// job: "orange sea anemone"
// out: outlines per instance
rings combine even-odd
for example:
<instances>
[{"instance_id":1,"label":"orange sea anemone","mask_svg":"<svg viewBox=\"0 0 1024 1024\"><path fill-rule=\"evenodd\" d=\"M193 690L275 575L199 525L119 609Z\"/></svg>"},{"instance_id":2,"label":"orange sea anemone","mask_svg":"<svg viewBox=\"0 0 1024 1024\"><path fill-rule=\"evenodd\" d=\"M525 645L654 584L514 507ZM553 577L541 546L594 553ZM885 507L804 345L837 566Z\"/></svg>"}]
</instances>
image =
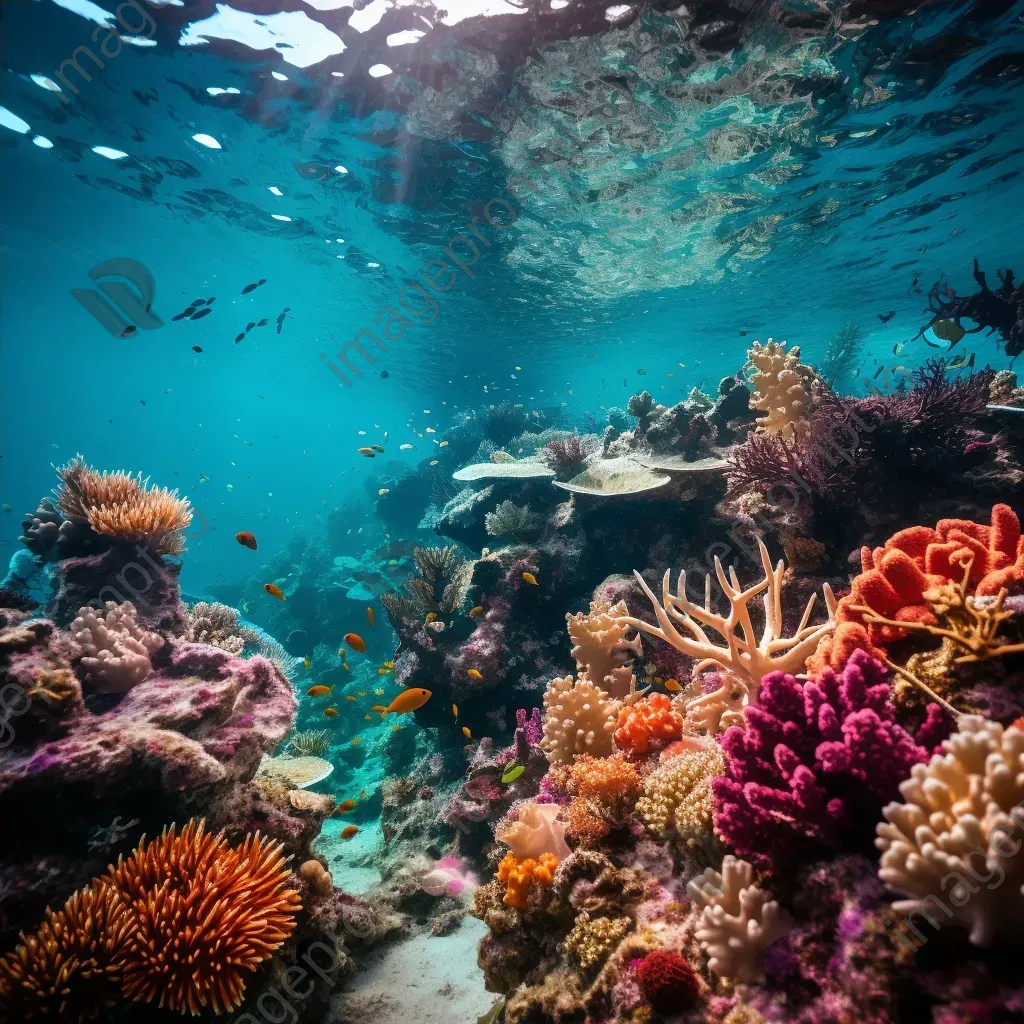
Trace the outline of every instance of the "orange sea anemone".
<instances>
[{"instance_id":1,"label":"orange sea anemone","mask_svg":"<svg viewBox=\"0 0 1024 1024\"><path fill-rule=\"evenodd\" d=\"M126 997L194 1015L209 1006L217 1014L234 1010L241 1004L247 977L291 935L300 904L298 892L288 886L289 872L279 846L257 834L248 836L241 846L233 850L223 836L206 833L203 821L190 821L178 835L173 827L120 862L102 881L118 890L131 909L132 925L124 957L123 986Z\"/></svg>"},{"instance_id":2,"label":"orange sea anemone","mask_svg":"<svg viewBox=\"0 0 1024 1024\"><path fill-rule=\"evenodd\" d=\"M69 519L87 522L94 532L117 539L145 543L159 554L179 554L185 549L181 532L189 526L192 518L192 509L187 499L179 497L176 491L150 486L148 479L122 471L102 472L89 467L79 455L57 471L61 481L56 493L60 512Z\"/></svg>"},{"instance_id":3,"label":"orange sea anemone","mask_svg":"<svg viewBox=\"0 0 1024 1024\"><path fill-rule=\"evenodd\" d=\"M121 995L119 985L124 947L129 925L127 908L117 892L104 886L84 888L73 895L59 911L47 910L45 920L33 936L23 937L22 944L0 960L0 1019L21 1022L64 1020L72 1024L97 1018L105 1008L113 1006Z\"/></svg>"},{"instance_id":4,"label":"orange sea anemone","mask_svg":"<svg viewBox=\"0 0 1024 1024\"><path fill-rule=\"evenodd\" d=\"M634 704L621 709L614 737L615 744L628 754L639 755L658 750L682 736L683 716L673 708L670 698L664 694L654 693Z\"/></svg>"},{"instance_id":5,"label":"orange sea anemone","mask_svg":"<svg viewBox=\"0 0 1024 1024\"><path fill-rule=\"evenodd\" d=\"M536 860L530 858L520 861L510 852L500 862L496 876L498 881L506 885L506 892L502 900L510 906L521 909L526 906L531 891L538 885L551 885L559 860L553 854L544 853Z\"/></svg>"}]
</instances>

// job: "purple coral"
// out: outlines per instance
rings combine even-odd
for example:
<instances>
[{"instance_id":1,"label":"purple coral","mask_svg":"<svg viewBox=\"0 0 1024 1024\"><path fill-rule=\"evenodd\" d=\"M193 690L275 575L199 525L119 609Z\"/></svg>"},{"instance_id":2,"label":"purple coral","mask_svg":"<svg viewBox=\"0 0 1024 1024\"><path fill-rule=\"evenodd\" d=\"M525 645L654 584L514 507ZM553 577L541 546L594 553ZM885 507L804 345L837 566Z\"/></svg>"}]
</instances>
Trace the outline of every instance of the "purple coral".
<instances>
[{"instance_id":1,"label":"purple coral","mask_svg":"<svg viewBox=\"0 0 1024 1024\"><path fill-rule=\"evenodd\" d=\"M721 741L727 755L725 775L713 781L715 829L736 853L762 869L818 846L842 851L869 839L882 805L898 796L898 786L914 764L928 759L932 752L894 720L884 666L859 649L852 656L841 674L826 670L817 680L805 682L776 671L763 680L759 706L745 708L746 727L730 727ZM932 704L923 732L931 742L945 713Z\"/></svg>"}]
</instances>

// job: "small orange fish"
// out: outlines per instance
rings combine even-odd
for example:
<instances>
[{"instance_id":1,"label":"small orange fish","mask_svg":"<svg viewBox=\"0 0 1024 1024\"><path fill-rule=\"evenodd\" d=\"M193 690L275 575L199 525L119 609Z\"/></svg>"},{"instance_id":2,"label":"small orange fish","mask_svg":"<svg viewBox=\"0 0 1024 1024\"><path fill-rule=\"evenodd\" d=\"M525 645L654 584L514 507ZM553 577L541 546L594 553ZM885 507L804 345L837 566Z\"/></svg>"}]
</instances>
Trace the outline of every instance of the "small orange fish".
<instances>
[{"instance_id":1,"label":"small orange fish","mask_svg":"<svg viewBox=\"0 0 1024 1024\"><path fill-rule=\"evenodd\" d=\"M271 596L282 601L288 600L287 599L280 587L272 583L264 584L264 591Z\"/></svg>"},{"instance_id":2,"label":"small orange fish","mask_svg":"<svg viewBox=\"0 0 1024 1024\"><path fill-rule=\"evenodd\" d=\"M522 579L527 583L531 585L538 585L538 581L533 573L527 571L522 573Z\"/></svg>"},{"instance_id":3,"label":"small orange fish","mask_svg":"<svg viewBox=\"0 0 1024 1024\"><path fill-rule=\"evenodd\" d=\"M356 450L360 454L370 458L375 458L375 453L372 448L366 447L361 447Z\"/></svg>"},{"instance_id":4,"label":"small orange fish","mask_svg":"<svg viewBox=\"0 0 1024 1024\"><path fill-rule=\"evenodd\" d=\"M360 737L356 737L351 740L351 746L354 747L360 745L361 741Z\"/></svg>"},{"instance_id":5,"label":"small orange fish","mask_svg":"<svg viewBox=\"0 0 1024 1024\"><path fill-rule=\"evenodd\" d=\"M400 693L387 708L380 705L375 705L372 710L379 712L383 717L390 713L400 714L412 712L423 706L432 695L431 691L421 688L411 688Z\"/></svg>"},{"instance_id":6,"label":"small orange fish","mask_svg":"<svg viewBox=\"0 0 1024 1024\"><path fill-rule=\"evenodd\" d=\"M308 670L311 666L310 659L307 657L303 659L304 669Z\"/></svg>"},{"instance_id":7,"label":"small orange fish","mask_svg":"<svg viewBox=\"0 0 1024 1024\"><path fill-rule=\"evenodd\" d=\"M392 726L391 730L393 733L397 733L399 731L403 728L403 726L399 724L397 724Z\"/></svg>"},{"instance_id":8,"label":"small orange fish","mask_svg":"<svg viewBox=\"0 0 1024 1024\"><path fill-rule=\"evenodd\" d=\"M477 680L483 680L484 678L483 674L479 670L472 668L467 671L467 676L472 679Z\"/></svg>"},{"instance_id":9,"label":"small orange fish","mask_svg":"<svg viewBox=\"0 0 1024 1024\"><path fill-rule=\"evenodd\" d=\"M387 675L389 672L389 670L383 667L379 667L377 670L377 674L382 676L383 675Z\"/></svg>"},{"instance_id":10,"label":"small orange fish","mask_svg":"<svg viewBox=\"0 0 1024 1024\"><path fill-rule=\"evenodd\" d=\"M361 653L365 653L367 649L365 641L359 634L353 632L345 634L344 641L348 646L357 652Z\"/></svg>"},{"instance_id":11,"label":"small orange fish","mask_svg":"<svg viewBox=\"0 0 1024 1024\"><path fill-rule=\"evenodd\" d=\"M355 809L357 802L352 799L346 799L340 803L336 809L336 813L343 814Z\"/></svg>"},{"instance_id":12,"label":"small orange fish","mask_svg":"<svg viewBox=\"0 0 1024 1024\"><path fill-rule=\"evenodd\" d=\"M333 688L333 684L329 687L323 684L316 684L307 690L307 696L318 697L329 694Z\"/></svg>"},{"instance_id":13,"label":"small orange fish","mask_svg":"<svg viewBox=\"0 0 1024 1024\"><path fill-rule=\"evenodd\" d=\"M372 607L367 607L366 610L369 627L373 627L375 624L375 613Z\"/></svg>"},{"instance_id":14,"label":"small orange fish","mask_svg":"<svg viewBox=\"0 0 1024 1024\"><path fill-rule=\"evenodd\" d=\"M457 719L458 716L458 710L457 705L453 703L451 706L453 714Z\"/></svg>"},{"instance_id":15,"label":"small orange fish","mask_svg":"<svg viewBox=\"0 0 1024 1024\"><path fill-rule=\"evenodd\" d=\"M425 622L427 624L434 622L438 617L436 612L431 612L426 615Z\"/></svg>"},{"instance_id":16,"label":"small orange fish","mask_svg":"<svg viewBox=\"0 0 1024 1024\"><path fill-rule=\"evenodd\" d=\"M345 700L348 702L355 702L356 700L355 696L350 695L346 695Z\"/></svg>"},{"instance_id":17,"label":"small orange fish","mask_svg":"<svg viewBox=\"0 0 1024 1024\"><path fill-rule=\"evenodd\" d=\"M670 678L664 681L665 688L671 692L678 692L682 691L683 687L675 678Z\"/></svg>"},{"instance_id":18,"label":"small orange fish","mask_svg":"<svg viewBox=\"0 0 1024 1024\"><path fill-rule=\"evenodd\" d=\"M483 606L478 605L473 607L468 614L471 618L475 618L482 615L484 611Z\"/></svg>"},{"instance_id":19,"label":"small orange fish","mask_svg":"<svg viewBox=\"0 0 1024 1024\"><path fill-rule=\"evenodd\" d=\"M462 732L466 739L472 739L471 731L468 727L464 726L462 728Z\"/></svg>"},{"instance_id":20,"label":"small orange fish","mask_svg":"<svg viewBox=\"0 0 1024 1024\"><path fill-rule=\"evenodd\" d=\"M329 707L323 710L323 715L326 717L337 717L339 713L334 707Z\"/></svg>"},{"instance_id":21,"label":"small orange fish","mask_svg":"<svg viewBox=\"0 0 1024 1024\"><path fill-rule=\"evenodd\" d=\"M359 828L354 825L347 826L341 831L340 836L343 840L350 840L359 833Z\"/></svg>"},{"instance_id":22,"label":"small orange fish","mask_svg":"<svg viewBox=\"0 0 1024 1024\"><path fill-rule=\"evenodd\" d=\"M364 789L360 791L358 798L360 800L365 800L367 796L366 790Z\"/></svg>"},{"instance_id":23,"label":"small orange fish","mask_svg":"<svg viewBox=\"0 0 1024 1024\"><path fill-rule=\"evenodd\" d=\"M343 661L342 663L342 667L346 672L350 672L351 670L350 666L348 665L347 661Z\"/></svg>"},{"instance_id":24,"label":"small orange fish","mask_svg":"<svg viewBox=\"0 0 1024 1024\"><path fill-rule=\"evenodd\" d=\"M368 714L364 716L364 721L372 721L372 715Z\"/></svg>"},{"instance_id":25,"label":"small orange fish","mask_svg":"<svg viewBox=\"0 0 1024 1024\"><path fill-rule=\"evenodd\" d=\"M243 531L236 533L235 538L239 544L253 550L257 550L257 542L254 534L248 531Z\"/></svg>"}]
</instances>

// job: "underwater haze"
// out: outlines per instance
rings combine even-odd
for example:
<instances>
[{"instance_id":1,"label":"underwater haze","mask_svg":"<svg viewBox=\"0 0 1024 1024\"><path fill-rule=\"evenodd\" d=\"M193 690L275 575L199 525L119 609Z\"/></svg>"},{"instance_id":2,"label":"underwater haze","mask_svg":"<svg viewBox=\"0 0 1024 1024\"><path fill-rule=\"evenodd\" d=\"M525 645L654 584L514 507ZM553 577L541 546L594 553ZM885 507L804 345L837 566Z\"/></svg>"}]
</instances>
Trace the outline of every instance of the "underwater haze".
<instances>
[{"instance_id":1,"label":"underwater haze","mask_svg":"<svg viewBox=\"0 0 1024 1024\"><path fill-rule=\"evenodd\" d=\"M1023 1022L1024 810L1024 394L1014 363L1024 348L1024 201L1024 1L991 0L694 0L683 4L524 0L12 0L3 4L0 566L0 1022L218 1020L282 1023L787 1024Z\"/></svg>"}]
</instances>

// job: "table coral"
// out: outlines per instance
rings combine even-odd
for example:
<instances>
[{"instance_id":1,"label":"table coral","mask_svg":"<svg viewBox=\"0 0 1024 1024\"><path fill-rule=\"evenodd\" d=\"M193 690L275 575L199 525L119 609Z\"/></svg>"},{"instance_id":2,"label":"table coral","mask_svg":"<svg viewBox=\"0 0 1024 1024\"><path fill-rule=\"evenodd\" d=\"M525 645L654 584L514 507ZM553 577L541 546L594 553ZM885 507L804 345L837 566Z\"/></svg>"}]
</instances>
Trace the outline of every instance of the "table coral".
<instances>
[{"instance_id":1,"label":"table coral","mask_svg":"<svg viewBox=\"0 0 1024 1024\"><path fill-rule=\"evenodd\" d=\"M731 727L721 740L726 756L726 773L711 784L715 799L714 828L736 853L760 867L782 864L808 845L840 850L856 839L858 828L892 798L913 764L927 760L931 751L895 721L883 665L860 650L851 656L841 675L826 669L817 680L804 682L784 673L773 673L763 681L760 706L745 709L746 728ZM926 743L945 721L945 712L931 704L921 738Z\"/></svg>"},{"instance_id":2,"label":"table coral","mask_svg":"<svg viewBox=\"0 0 1024 1024\"><path fill-rule=\"evenodd\" d=\"M671 699L664 694L654 693L649 696L620 710L613 738L617 747L630 755L642 755L659 750L681 737L683 725L683 717L673 706Z\"/></svg>"},{"instance_id":3,"label":"table coral","mask_svg":"<svg viewBox=\"0 0 1024 1024\"><path fill-rule=\"evenodd\" d=\"M1024 916L1024 856L1020 855L1024 813L1024 729L1005 727L977 716L961 717L958 730L927 763L914 765L899 789L904 802L891 802L882 810L886 820L878 825L876 845L882 852L879 876L889 887L909 898L895 902L894 907L916 931L913 918L923 918L935 929L950 923L968 930L971 944L988 947L997 937L1018 935Z\"/></svg>"}]
</instances>

